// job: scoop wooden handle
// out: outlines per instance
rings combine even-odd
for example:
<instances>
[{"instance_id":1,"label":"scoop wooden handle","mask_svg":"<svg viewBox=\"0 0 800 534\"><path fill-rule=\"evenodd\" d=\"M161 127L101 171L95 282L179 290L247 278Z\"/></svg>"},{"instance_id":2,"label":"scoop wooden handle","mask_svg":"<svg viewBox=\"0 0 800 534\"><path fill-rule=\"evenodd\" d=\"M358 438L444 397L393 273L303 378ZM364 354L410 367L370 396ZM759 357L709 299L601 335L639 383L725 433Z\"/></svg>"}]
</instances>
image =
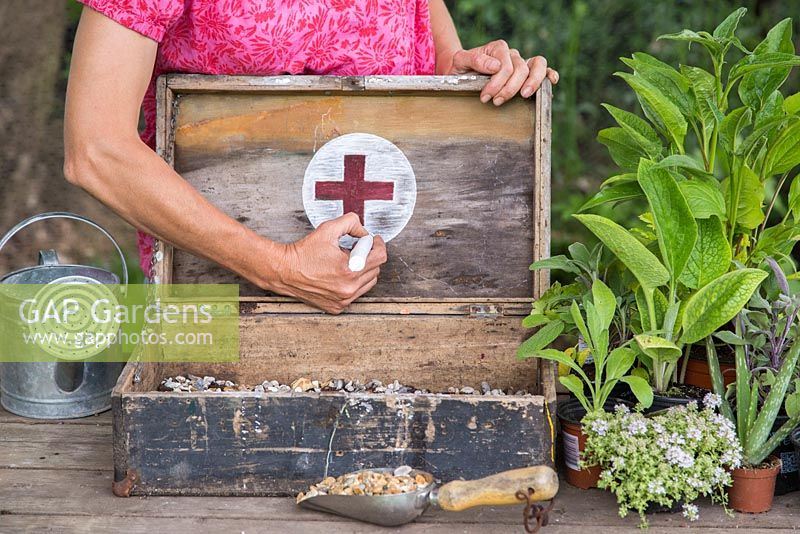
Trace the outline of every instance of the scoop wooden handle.
<instances>
[{"instance_id":1,"label":"scoop wooden handle","mask_svg":"<svg viewBox=\"0 0 800 534\"><path fill-rule=\"evenodd\" d=\"M522 504L515 496L517 491L521 490L527 493L529 487L536 491L531 498L537 501L551 500L558 491L558 478L556 472L548 466L535 466L502 472L482 479L471 481L454 481L441 486L438 491L438 506L444 510L453 511L459 511L477 506L507 505Z\"/></svg>"}]
</instances>

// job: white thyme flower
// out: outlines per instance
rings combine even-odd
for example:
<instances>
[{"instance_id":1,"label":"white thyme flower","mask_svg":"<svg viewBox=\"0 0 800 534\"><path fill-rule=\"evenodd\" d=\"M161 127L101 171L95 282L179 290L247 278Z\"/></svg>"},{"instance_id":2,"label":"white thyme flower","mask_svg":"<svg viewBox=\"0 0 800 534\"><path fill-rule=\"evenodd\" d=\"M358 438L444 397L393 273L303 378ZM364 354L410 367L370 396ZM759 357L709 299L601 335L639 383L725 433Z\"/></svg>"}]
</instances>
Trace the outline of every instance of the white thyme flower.
<instances>
[{"instance_id":1,"label":"white thyme flower","mask_svg":"<svg viewBox=\"0 0 800 534\"><path fill-rule=\"evenodd\" d=\"M607 433L609 427L607 421L599 419L592 421L590 426L591 432L604 437Z\"/></svg>"},{"instance_id":2,"label":"white thyme flower","mask_svg":"<svg viewBox=\"0 0 800 534\"><path fill-rule=\"evenodd\" d=\"M665 455L668 462L674 465L685 468L691 468L694 464L694 457L678 446L673 445L668 448Z\"/></svg>"},{"instance_id":3,"label":"white thyme flower","mask_svg":"<svg viewBox=\"0 0 800 534\"><path fill-rule=\"evenodd\" d=\"M657 434L663 434L664 430L665 430L663 425L657 422L653 422L651 426L652 426L653 431Z\"/></svg>"},{"instance_id":4,"label":"white thyme flower","mask_svg":"<svg viewBox=\"0 0 800 534\"><path fill-rule=\"evenodd\" d=\"M691 521L697 520L699 516L699 510L696 504L686 503L683 506L683 516L687 518Z\"/></svg>"},{"instance_id":5,"label":"white thyme flower","mask_svg":"<svg viewBox=\"0 0 800 534\"><path fill-rule=\"evenodd\" d=\"M686 442L684 437L676 432L672 432L669 437L670 442L677 445L684 445Z\"/></svg>"},{"instance_id":6,"label":"white thyme flower","mask_svg":"<svg viewBox=\"0 0 800 534\"><path fill-rule=\"evenodd\" d=\"M693 488L698 489L703 487L704 482L693 476L687 478L686 482L689 486Z\"/></svg>"},{"instance_id":7,"label":"white thyme flower","mask_svg":"<svg viewBox=\"0 0 800 534\"><path fill-rule=\"evenodd\" d=\"M658 495L665 495L666 491L661 481L650 481L648 484L648 491L653 494Z\"/></svg>"},{"instance_id":8,"label":"white thyme flower","mask_svg":"<svg viewBox=\"0 0 800 534\"><path fill-rule=\"evenodd\" d=\"M615 412L617 413L626 414L630 413L630 410L627 405L621 404L617 404L614 408Z\"/></svg>"},{"instance_id":9,"label":"white thyme flower","mask_svg":"<svg viewBox=\"0 0 800 534\"><path fill-rule=\"evenodd\" d=\"M647 424L644 420L640 419L633 419L628 425L628 432L633 435L643 434L647 432Z\"/></svg>"},{"instance_id":10,"label":"white thyme flower","mask_svg":"<svg viewBox=\"0 0 800 534\"><path fill-rule=\"evenodd\" d=\"M695 427L691 427L687 429L686 435L690 440L694 440L696 441L702 439L702 435L703 435L701 430Z\"/></svg>"},{"instance_id":11,"label":"white thyme flower","mask_svg":"<svg viewBox=\"0 0 800 534\"><path fill-rule=\"evenodd\" d=\"M724 452L720 458L721 463L735 468L741 466L741 452L737 449L732 449Z\"/></svg>"},{"instance_id":12,"label":"white thyme flower","mask_svg":"<svg viewBox=\"0 0 800 534\"><path fill-rule=\"evenodd\" d=\"M726 477L727 473L721 466L716 466L712 475L711 482L714 486L722 483L726 481Z\"/></svg>"},{"instance_id":13,"label":"white thyme flower","mask_svg":"<svg viewBox=\"0 0 800 534\"><path fill-rule=\"evenodd\" d=\"M721 405L722 401L721 397L719 395L709 392L704 396L703 401L703 405L707 408L714 410L718 408Z\"/></svg>"}]
</instances>

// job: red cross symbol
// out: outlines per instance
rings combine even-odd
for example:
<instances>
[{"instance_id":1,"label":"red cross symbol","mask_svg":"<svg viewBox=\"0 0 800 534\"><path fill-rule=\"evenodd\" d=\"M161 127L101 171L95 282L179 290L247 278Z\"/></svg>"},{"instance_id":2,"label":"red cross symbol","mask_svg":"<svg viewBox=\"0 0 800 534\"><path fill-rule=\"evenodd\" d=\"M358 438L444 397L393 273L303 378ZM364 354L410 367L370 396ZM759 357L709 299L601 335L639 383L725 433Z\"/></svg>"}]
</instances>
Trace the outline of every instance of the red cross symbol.
<instances>
[{"instance_id":1,"label":"red cross symbol","mask_svg":"<svg viewBox=\"0 0 800 534\"><path fill-rule=\"evenodd\" d=\"M355 212L364 224L364 208L366 200L393 200L394 190L394 182L377 182L365 180L365 155L344 155L344 181L333 181L315 182L315 194L316 200L343 200L343 213Z\"/></svg>"}]
</instances>

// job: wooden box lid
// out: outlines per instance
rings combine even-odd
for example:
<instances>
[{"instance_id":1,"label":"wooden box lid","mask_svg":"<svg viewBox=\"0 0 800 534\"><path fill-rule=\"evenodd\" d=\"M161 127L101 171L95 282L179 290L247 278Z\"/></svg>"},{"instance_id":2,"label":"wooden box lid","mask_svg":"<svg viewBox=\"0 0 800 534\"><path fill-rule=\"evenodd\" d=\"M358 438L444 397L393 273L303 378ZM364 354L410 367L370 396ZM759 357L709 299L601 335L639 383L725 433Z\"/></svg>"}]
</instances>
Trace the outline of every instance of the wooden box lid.
<instances>
[{"instance_id":1,"label":"wooden box lid","mask_svg":"<svg viewBox=\"0 0 800 534\"><path fill-rule=\"evenodd\" d=\"M157 151L189 182L226 213L273 240L290 243L313 230L304 201L304 180L312 159L332 141L353 133L377 136L398 148L412 168L416 191L409 221L387 246L389 258L376 287L339 317L327 316L297 301L268 294L216 265L162 243L163 260L155 265L158 281L176 283L241 283L241 362L266 358L276 363L275 372L291 379L314 370L332 376L405 379L421 387L447 383L453 386L486 379L500 387L529 387L537 379L533 364L516 362L513 354L525 334L519 323L548 282L546 272L529 272L530 263L549 254L550 169L549 165L551 88L546 82L534 100L515 99L500 108L480 103L478 96L487 78L475 76L447 77L248 77L169 75L158 80ZM407 194L407 177L376 155L382 149L376 145L375 153L366 152L362 177L394 185L394 200L364 201L365 217L393 217L380 207L398 201L398 191ZM371 343L355 333L370 327Z\"/></svg>"}]
</instances>

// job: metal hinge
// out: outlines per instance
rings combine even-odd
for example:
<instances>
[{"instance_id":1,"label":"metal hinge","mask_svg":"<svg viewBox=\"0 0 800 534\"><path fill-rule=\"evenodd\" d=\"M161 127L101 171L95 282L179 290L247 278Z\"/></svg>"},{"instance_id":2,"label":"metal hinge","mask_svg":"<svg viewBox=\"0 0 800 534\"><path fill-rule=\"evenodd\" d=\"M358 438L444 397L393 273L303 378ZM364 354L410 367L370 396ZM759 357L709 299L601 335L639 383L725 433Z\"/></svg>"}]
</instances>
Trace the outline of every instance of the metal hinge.
<instances>
[{"instance_id":1,"label":"metal hinge","mask_svg":"<svg viewBox=\"0 0 800 534\"><path fill-rule=\"evenodd\" d=\"M491 304L471 304L469 308L469 317L477 319L495 319L503 316L503 310L501 305Z\"/></svg>"}]
</instances>

